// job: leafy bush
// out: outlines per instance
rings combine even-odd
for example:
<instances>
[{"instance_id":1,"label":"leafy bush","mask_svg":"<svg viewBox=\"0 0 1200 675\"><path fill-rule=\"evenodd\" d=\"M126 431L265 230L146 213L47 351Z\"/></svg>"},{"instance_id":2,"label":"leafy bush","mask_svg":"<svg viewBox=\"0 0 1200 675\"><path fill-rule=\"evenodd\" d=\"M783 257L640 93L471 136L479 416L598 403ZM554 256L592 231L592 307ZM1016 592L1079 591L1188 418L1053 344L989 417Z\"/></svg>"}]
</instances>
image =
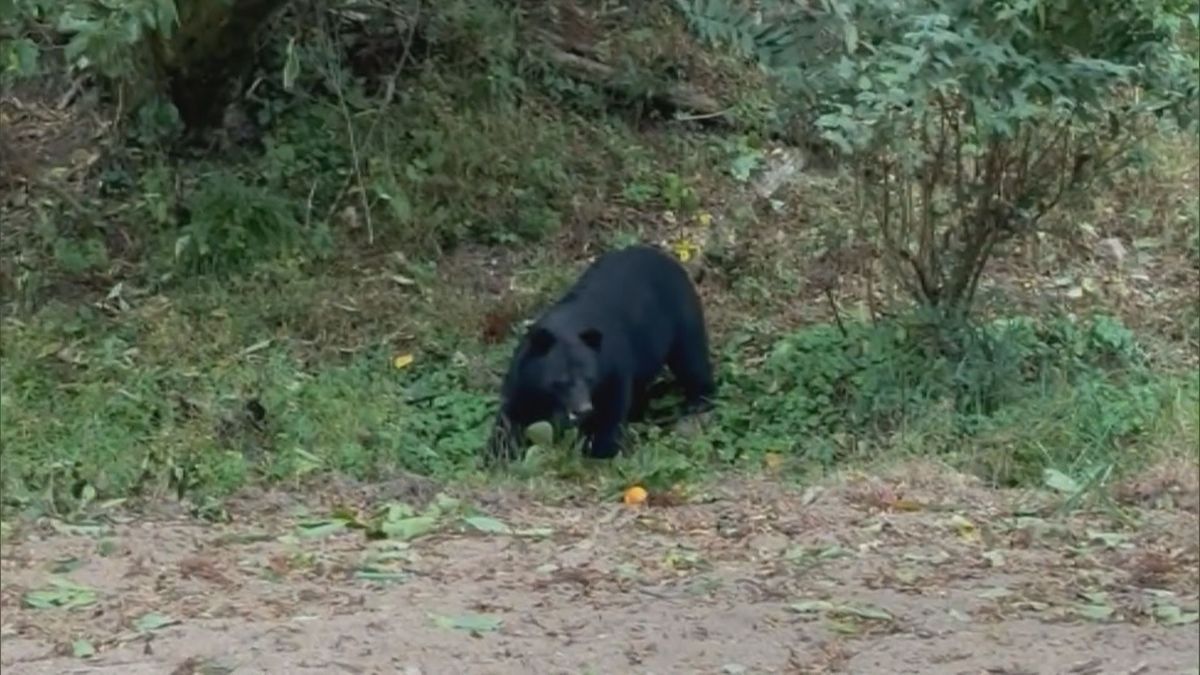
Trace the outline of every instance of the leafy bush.
<instances>
[{"instance_id":1,"label":"leafy bush","mask_svg":"<svg viewBox=\"0 0 1200 675\"><path fill-rule=\"evenodd\" d=\"M1195 123L1200 89L1196 4L1182 0L1157 0L1086 2L1054 0L921 0L917 2L829 0L814 8L762 2L760 18L731 0L677 0L677 5L699 36L728 44L767 67L800 104L786 107L819 112L812 121L822 137L853 160L861 181L864 209L874 213L887 266L917 301L950 316L968 311L987 261L1005 242L1046 227L1042 219L1059 205L1085 193L1102 178L1113 175L1165 118L1184 128Z\"/></svg>"},{"instance_id":2,"label":"leafy bush","mask_svg":"<svg viewBox=\"0 0 1200 675\"><path fill-rule=\"evenodd\" d=\"M339 363L308 364L285 344L270 341L276 317L262 314L285 303L276 298L237 303L202 294L196 307L156 305L115 318L85 309L50 308L29 322L6 324L0 383L0 445L5 504L70 510L95 498L174 494L195 498L228 492L252 480L291 481L333 472L375 480L399 470L449 478L473 471L494 417L496 377L510 354L511 344L442 358L428 352L398 371L386 350L365 349ZM1015 319L980 327L953 359L935 342L945 335L916 320L883 325L816 326L780 337L737 336L723 346L718 359L722 399L704 433L689 438L648 423L634 424L635 452L611 466L616 475L667 486L708 465L759 460L768 452L782 454L800 466L822 466L904 450L958 457L997 482L1036 482L1047 465L1077 474L1098 466L1138 460L1128 449L1147 438L1181 391L1195 401L1196 391L1150 374L1138 345L1122 325L1102 315L1088 321ZM544 457L527 468L593 483L602 469L571 456ZM674 413L675 396L654 402ZM68 345L47 358L46 344Z\"/></svg>"},{"instance_id":3,"label":"leafy bush","mask_svg":"<svg viewBox=\"0 0 1200 675\"><path fill-rule=\"evenodd\" d=\"M1038 230L1045 215L1119 167L1137 145L1157 130L1155 118L1167 116L1186 127L1196 120L1200 66L1179 42L1187 22L1188 2L1119 2L995 1L987 3L931 0L917 3L847 3L855 9L847 23L847 55L830 65L833 85L818 124L824 136L856 160L868 202L873 205L887 262L916 300L955 313L968 309L988 260L1005 241ZM870 30L857 40L849 31L857 24Z\"/></svg>"},{"instance_id":4,"label":"leafy bush","mask_svg":"<svg viewBox=\"0 0 1200 675\"><path fill-rule=\"evenodd\" d=\"M175 244L176 259L187 269L194 272L221 272L244 268L254 262L291 254L322 253L328 249L328 233L322 225L304 225L297 215L295 207L288 199L267 189L248 184L234 175L222 171L207 175L184 203L190 217Z\"/></svg>"},{"instance_id":5,"label":"leafy bush","mask_svg":"<svg viewBox=\"0 0 1200 675\"><path fill-rule=\"evenodd\" d=\"M1102 456L1139 436L1165 403L1151 393L1165 391L1149 374L1143 353L1128 329L1109 317L1099 316L1085 323L1066 319L1046 323L1027 318L998 321L956 336L955 349L946 348L944 327L931 321L914 319L879 325L818 326L785 336L764 349L756 349L750 336L724 359L717 425L709 438L713 450L726 461L773 451L826 465L868 449L895 446L900 437L926 427L941 428L940 437L925 439L921 452L951 451L968 438L982 438L1034 423L1054 425L1079 424L1069 430L1049 434L1071 437L1049 454L1015 456L1021 477L1040 476L1040 468L1072 453ZM1104 422L1089 431L1084 417L1047 415L1036 407L1056 408L1068 401L1082 411L1105 407Z\"/></svg>"},{"instance_id":6,"label":"leafy bush","mask_svg":"<svg viewBox=\"0 0 1200 675\"><path fill-rule=\"evenodd\" d=\"M169 40L180 23L175 0L124 0L102 3L79 1L60 2L53 0L2 0L0 5L0 76L8 80L39 75L42 69L41 57L45 48L55 48L59 39L66 43L62 50L63 64L70 70L97 75L119 87L123 99L139 98L154 92L145 85L152 84L157 55L150 46L152 42Z\"/></svg>"}]
</instances>

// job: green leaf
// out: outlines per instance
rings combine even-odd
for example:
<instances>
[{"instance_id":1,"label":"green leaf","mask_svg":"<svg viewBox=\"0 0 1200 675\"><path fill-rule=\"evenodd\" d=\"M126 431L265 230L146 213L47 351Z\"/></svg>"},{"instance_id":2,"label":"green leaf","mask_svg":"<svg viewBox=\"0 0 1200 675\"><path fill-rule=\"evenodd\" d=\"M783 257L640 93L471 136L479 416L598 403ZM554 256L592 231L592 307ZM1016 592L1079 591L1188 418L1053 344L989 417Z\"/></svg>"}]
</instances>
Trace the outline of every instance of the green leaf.
<instances>
[{"instance_id":1,"label":"green leaf","mask_svg":"<svg viewBox=\"0 0 1200 675\"><path fill-rule=\"evenodd\" d=\"M83 639L79 639L72 642L72 655L77 658L84 659L90 658L95 655L96 651L94 646L87 640Z\"/></svg>"},{"instance_id":2,"label":"green leaf","mask_svg":"<svg viewBox=\"0 0 1200 675\"><path fill-rule=\"evenodd\" d=\"M332 519L326 520L306 521L297 524L296 532L302 538L312 539L313 538L322 538L344 530L346 529L347 521Z\"/></svg>"},{"instance_id":3,"label":"green leaf","mask_svg":"<svg viewBox=\"0 0 1200 675\"><path fill-rule=\"evenodd\" d=\"M453 513L459 511L462 506L461 500L442 493L438 493L435 497L431 506L425 512L430 515L444 515Z\"/></svg>"},{"instance_id":4,"label":"green leaf","mask_svg":"<svg viewBox=\"0 0 1200 675\"><path fill-rule=\"evenodd\" d=\"M368 567L356 571L355 577L362 580L367 581L386 583L396 583L406 581L410 575L400 571L377 569L372 567Z\"/></svg>"},{"instance_id":5,"label":"green leaf","mask_svg":"<svg viewBox=\"0 0 1200 675\"><path fill-rule=\"evenodd\" d=\"M1120 533L1114 533L1094 531L1088 530L1088 536L1089 542L1098 542L1107 548L1113 549L1123 546L1128 540L1128 536Z\"/></svg>"},{"instance_id":6,"label":"green leaf","mask_svg":"<svg viewBox=\"0 0 1200 675\"><path fill-rule=\"evenodd\" d=\"M401 540L410 540L428 533L434 530L439 520L436 516L416 516L392 521L384 521L380 527L380 531L389 538Z\"/></svg>"},{"instance_id":7,"label":"green leaf","mask_svg":"<svg viewBox=\"0 0 1200 675\"><path fill-rule=\"evenodd\" d=\"M431 615L435 625L443 628L470 631L475 633L490 632L497 630L502 626L503 622L502 618L484 614L467 614L454 617L448 617L437 615Z\"/></svg>"},{"instance_id":8,"label":"green leaf","mask_svg":"<svg viewBox=\"0 0 1200 675\"><path fill-rule=\"evenodd\" d=\"M283 72L283 86L284 90L290 92L293 90L295 83L300 71L300 64L295 47L295 37L290 37L286 47L286 57Z\"/></svg>"},{"instance_id":9,"label":"green leaf","mask_svg":"<svg viewBox=\"0 0 1200 675\"><path fill-rule=\"evenodd\" d=\"M1084 618L1094 621L1101 622L1109 620L1115 612L1114 608L1107 605L1089 604L1087 605L1081 605L1074 608L1075 613Z\"/></svg>"},{"instance_id":10,"label":"green leaf","mask_svg":"<svg viewBox=\"0 0 1200 675\"><path fill-rule=\"evenodd\" d=\"M793 603L787 607L790 611L802 614L813 614L825 612L833 609L835 605L827 601L815 600Z\"/></svg>"},{"instance_id":11,"label":"green leaf","mask_svg":"<svg viewBox=\"0 0 1200 675\"><path fill-rule=\"evenodd\" d=\"M57 574L68 574L82 566L83 561L75 557L65 557L52 562L50 568L52 573Z\"/></svg>"},{"instance_id":12,"label":"green leaf","mask_svg":"<svg viewBox=\"0 0 1200 675\"><path fill-rule=\"evenodd\" d=\"M1163 625L1168 626L1175 626L1191 624L1200 621L1200 613L1196 612L1185 612L1178 606L1167 604L1159 604L1154 609L1154 615L1157 621Z\"/></svg>"},{"instance_id":13,"label":"green leaf","mask_svg":"<svg viewBox=\"0 0 1200 675\"><path fill-rule=\"evenodd\" d=\"M1043 474L1043 480L1045 485L1049 488L1065 494L1077 494L1081 489L1080 484L1069 476L1057 470L1050 468L1045 468Z\"/></svg>"},{"instance_id":14,"label":"green leaf","mask_svg":"<svg viewBox=\"0 0 1200 675\"><path fill-rule=\"evenodd\" d=\"M839 614L856 616L863 619L881 621L893 621L893 616L883 609L867 605L845 605L835 608Z\"/></svg>"},{"instance_id":15,"label":"green leaf","mask_svg":"<svg viewBox=\"0 0 1200 675\"><path fill-rule=\"evenodd\" d=\"M511 528L506 524L496 519L485 516L470 516L463 519L470 526L482 532L492 534L508 534L512 533Z\"/></svg>"},{"instance_id":16,"label":"green leaf","mask_svg":"<svg viewBox=\"0 0 1200 675\"><path fill-rule=\"evenodd\" d=\"M50 587L27 592L23 599L27 606L36 609L60 608L73 609L93 605L97 600L97 593L92 589L62 578L55 578L50 580Z\"/></svg>"},{"instance_id":17,"label":"green leaf","mask_svg":"<svg viewBox=\"0 0 1200 675\"><path fill-rule=\"evenodd\" d=\"M180 623L179 621L162 614L155 612L150 612L143 615L134 622L134 627L138 632L147 633Z\"/></svg>"},{"instance_id":18,"label":"green leaf","mask_svg":"<svg viewBox=\"0 0 1200 675\"><path fill-rule=\"evenodd\" d=\"M549 422L543 421L539 421L528 426L525 431L525 435L529 441L538 446L547 447L552 445L554 435L553 428Z\"/></svg>"},{"instance_id":19,"label":"green leaf","mask_svg":"<svg viewBox=\"0 0 1200 675\"><path fill-rule=\"evenodd\" d=\"M851 22L847 22L844 26L844 41L846 52L852 54L857 51L859 39L858 30L855 24Z\"/></svg>"}]
</instances>

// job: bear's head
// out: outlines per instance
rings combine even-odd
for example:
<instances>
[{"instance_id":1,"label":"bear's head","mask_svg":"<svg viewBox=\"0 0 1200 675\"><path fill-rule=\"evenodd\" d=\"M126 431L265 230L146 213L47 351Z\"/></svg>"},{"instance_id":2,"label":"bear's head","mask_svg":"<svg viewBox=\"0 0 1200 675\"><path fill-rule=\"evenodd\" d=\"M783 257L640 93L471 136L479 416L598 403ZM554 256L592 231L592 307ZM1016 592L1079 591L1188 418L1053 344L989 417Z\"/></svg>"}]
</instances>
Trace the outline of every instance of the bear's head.
<instances>
[{"instance_id":1,"label":"bear's head","mask_svg":"<svg viewBox=\"0 0 1200 675\"><path fill-rule=\"evenodd\" d=\"M526 384L548 399L558 414L564 415L569 423L576 424L589 416L593 409L592 394L600 379L599 357L602 341L602 332L591 328L576 331L553 329L541 325L532 327L527 336L527 349L523 377Z\"/></svg>"}]
</instances>

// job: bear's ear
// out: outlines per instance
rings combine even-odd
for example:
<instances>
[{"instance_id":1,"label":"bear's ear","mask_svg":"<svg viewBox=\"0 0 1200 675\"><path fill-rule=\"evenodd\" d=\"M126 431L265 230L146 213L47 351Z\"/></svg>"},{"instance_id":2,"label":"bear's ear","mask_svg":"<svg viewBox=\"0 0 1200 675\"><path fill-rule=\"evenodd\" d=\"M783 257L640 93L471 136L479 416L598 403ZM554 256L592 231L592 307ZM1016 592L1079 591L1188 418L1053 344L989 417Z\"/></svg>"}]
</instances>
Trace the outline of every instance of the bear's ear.
<instances>
[{"instance_id":1,"label":"bear's ear","mask_svg":"<svg viewBox=\"0 0 1200 675\"><path fill-rule=\"evenodd\" d=\"M528 333L528 342L530 351L532 355L537 356L543 355L548 352L555 342L555 337L551 332L541 327L535 327Z\"/></svg>"},{"instance_id":2,"label":"bear's ear","mask_svg":"<svg viewBox=\"0 0 1200 675\"><path fill-rule=\"evenodd\" d=\"M598 330L594 329L588 329L584 331L579 336L583 343L595 351L600 351L603 339L602 333Z\"/></svg>"}]
</instances>

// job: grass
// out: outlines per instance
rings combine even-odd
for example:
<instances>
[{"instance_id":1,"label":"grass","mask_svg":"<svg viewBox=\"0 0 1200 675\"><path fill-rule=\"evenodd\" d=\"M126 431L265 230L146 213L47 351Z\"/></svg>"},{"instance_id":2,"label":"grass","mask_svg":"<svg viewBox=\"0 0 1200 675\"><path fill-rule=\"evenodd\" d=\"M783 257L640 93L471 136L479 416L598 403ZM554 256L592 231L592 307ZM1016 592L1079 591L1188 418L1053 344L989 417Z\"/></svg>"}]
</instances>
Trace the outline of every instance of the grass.
<instances>
[{"instance_id":1,"label":"grass","mask_svg":"<svg viewBox=\"0 0 1200 675\"><path fill-rule=\"evenodd\" d=\"M0 469L4 508L69 513L97 500L175 495L201 504L257 482L295 486L339 473L371 481L408 471L456 481L504 481L558 493L609 495L636 481L658 492L723 471L771 467L796 480L840 468L910 456L935 456L1001 485L1038 485L1049 467L1083 480L1097 471L1132 471L1163 456L1197 460L1195 353L1200 331L1193 284L1200 248L1194 139L1151 147L1152 161L1074 211L1060 213L1065 239L1010 251L982 301L981 316L1005 318L953 336L956 354L935 345L941 342L866 262L833 272L832 304L807 278L839 246L871 238L851 182L838 171L812 171L768 201L754 198L747 178L769 159L769 145L753 132L723 135L613 107L607 97L560 76L516 46L511 15L454 2L440 15L438 57L405 71L407 94L384 98L327 61L332 51L306 46L295 92L277 91L264 79L261 147L240 147L181 163L148 147L122 154L103 168L106 195L75 209L45 198L12 210L17 227L0 244L5 313L0 359ZM607 465L563 451L542 452L496 476L476 467L513 337L495 339L561 291L591 252L637 240L687 242L705 250L708 277L703 286L721 382L721 402L701 434L688 437L648 423L633 427L636 452ZM769 90L742 65L691 47L680 25L670 40L648 31L613 30L631 55L630 81L672 64L735 100L771 106ZM1156 280L1150 292L1075 251L1105 236L1125 239ZM1079 300L1046 302L1035 285L1048 277L1081 287ZM670 25L671 12L645 11ZM878 296L893 318L879 319Z\"/></svg>"},{"instance_id":2,"label":"grass","mask_svg":"<svg viewBox=\"0 0 1200 675\"><path fill-rule=\"evenodd\" d=\"M1099 467L1137 468L1165 450L1157 441L1198 412L1195 379L1153 370L1132 334L1107 317L997 323L978 339L994 348L987 358L933 354L917 322L880 324L816 325L790 332L751 331L722 334L714 349L719 360L721 403L701 434L689 436L647 423L632 427L637 451L607 466L565 451L541 453L490 479L477 466L476 457L491 423L498 382L511 350L511 340L489 346L473 334L478 318L447 270L428 279L429 289L403 294L385 286L382 299L351 288L347 279L245 279L130 300L130 309L113 315L84 306L58 305L5 323L0 389L3 484L6 507L70 512L96 499L184 496L196 503L228 494L249 483L299 484L334 472L372 481L407 471L446 480L497 480L608 495L635 481L659 492L721 470L758 468L773 455L794 478L903 454L938 455L1001 484L1037 484L1045 467L1083 476ZM553 286L567 273L534 263L519 276ZM1183 454L1196 439L1194 425L1189 435L1169 451ZM396 355L412 355L412 362L397 369ZM374 307L368 315L336 307ZM343 314L359 317L360 324L343 325Z\"/></svg>"}]
</instances>

